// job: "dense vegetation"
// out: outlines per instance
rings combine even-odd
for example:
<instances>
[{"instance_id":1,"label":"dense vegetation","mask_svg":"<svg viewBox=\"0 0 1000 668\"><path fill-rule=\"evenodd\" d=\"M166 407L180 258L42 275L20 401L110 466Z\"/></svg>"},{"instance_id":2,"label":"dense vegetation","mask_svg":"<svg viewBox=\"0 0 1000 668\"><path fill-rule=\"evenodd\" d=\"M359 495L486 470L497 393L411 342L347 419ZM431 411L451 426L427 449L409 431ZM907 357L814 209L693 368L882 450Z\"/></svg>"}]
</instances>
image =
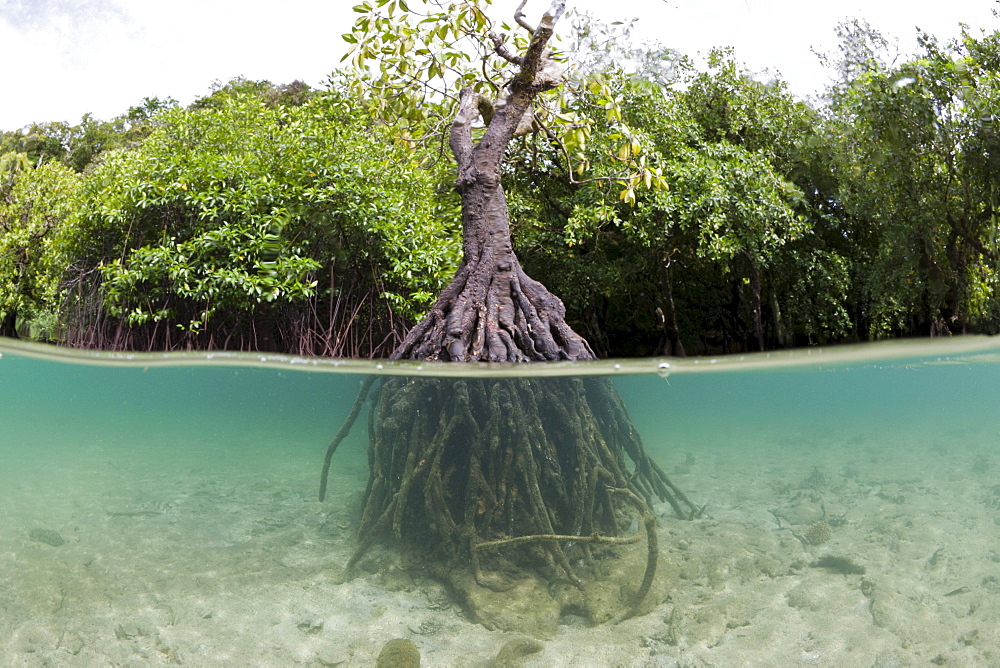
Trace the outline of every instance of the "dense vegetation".
<instances>
[{"instance_id":1,"label":"dense vegetation","mask_svg":"<svg viewBox=\"0 0 1000 668\"><path fill-rule=\"evenodd\" d=\"M30 152L48 140L46 126L6 135L7 144L24 150L8 152L0 209L0 251L5 257L0 282L0 316L4 333L53 339L75 345L153 349L184 347L231 347L335 355L372 355L389 348L440 288L457 261L458 207L438 170L420 165L424 158L394 140L386 129L369 126L362 109L334 89L317 94L298 84L278 88L263 82L235 81L184 110L173 105L154 116L142 139L127 146L120 135L136 130L130 123L105 125L96 142L116 147L99 151L63 140L59 152ZM73 164L80 152L97 157L86 164Z\"/></svg>"},{"instance_id":2,"label":"dense vegetation","mask_svg":"<svg viewBox=\"0 0 1000 668\"><path fill-rule=\"evenodd\" d=\"M511 146L505 176L518 255L528 274L539 277L566 303L570 323L601 355L693 354L966 332L1000 333L998 186L1000 182L1000 32L944 44L923 34L918 55L890 64L878 34L859 23L842 25L842 49L828 64L839 80L812 106L794 98L781 81L760 82L727 51L715 52L701 71L671 51L586 38L601 27L580 22L575 39L580 84L549 93L550 114ZM434 133L440 118L433 100L373 95L361 75L347 71L334 75L326 89L235 80L187 107L150 98L110 122L86 117L77 125L45 123L0 134L0 334L76 345L139 349L232 348L350 356L385 356L450 278L461 256L460 212L448 155ZM419 48L393 56L410 68Z\"/></svg>"}]
</instances>

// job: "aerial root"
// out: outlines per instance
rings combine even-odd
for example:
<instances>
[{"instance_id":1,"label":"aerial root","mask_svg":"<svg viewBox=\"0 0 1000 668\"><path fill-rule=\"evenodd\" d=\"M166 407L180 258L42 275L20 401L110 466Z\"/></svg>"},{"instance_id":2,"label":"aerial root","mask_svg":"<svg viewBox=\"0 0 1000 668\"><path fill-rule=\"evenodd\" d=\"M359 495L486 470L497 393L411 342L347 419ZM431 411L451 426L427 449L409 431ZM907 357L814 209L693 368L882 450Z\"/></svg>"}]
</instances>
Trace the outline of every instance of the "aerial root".
<instances>
[{"instance_id":1,"label":"aerial root","mask_svg":"<svg viewBox=\"0 0 1000 668\"><path fill-rule=\"evenodd\" d=\"M621 615L616 618L615 623L619 623L635 615L648 594L654 580L658 558L658 543L654 516L641 498L630 490L622 488L607 488L608 492L621 496L638 511L643 524L647 545L647 563L642 580L631 601ZM478 551L516 546L532 543L554 543L618 545L634 544L641 539L641 533L630 536L603 536L596 533L588 536L549 534L535 534L478 542L473 545L474 559L479 573ZM570 570L567 574L572 581L579 586L579 580Z\"/></svg>"}]
</instances>

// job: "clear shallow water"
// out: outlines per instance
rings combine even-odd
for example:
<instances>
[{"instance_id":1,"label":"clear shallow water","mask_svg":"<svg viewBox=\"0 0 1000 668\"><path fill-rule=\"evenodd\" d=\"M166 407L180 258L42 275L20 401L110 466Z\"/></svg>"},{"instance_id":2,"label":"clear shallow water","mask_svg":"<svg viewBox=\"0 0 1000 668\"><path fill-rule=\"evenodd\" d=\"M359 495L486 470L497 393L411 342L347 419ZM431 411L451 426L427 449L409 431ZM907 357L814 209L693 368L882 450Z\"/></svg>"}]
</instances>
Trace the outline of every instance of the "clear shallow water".
<instances>
[{"instance_id":1,"label":"clear shallow water","mask_svg":"<svg viewBox=\"0 0 1000 668\"><path fill-rule=\"evenodd\" d=\"M1000 340L967 338L698 360L637 360L509 368L344 362L247 355L105 355L0 341L0 598L0 653L28 663L180 662L213 664L232 661L366 664L389 637L416 637L427 658L447 663L474 647L490 653L488 632L430 604L426 614L445 631L414 636L412 620L393 618L392 610L422 610L409 597L375 579L345 584L330 576L350 553L355 507L367 475L363 422L337 452L327 504L314 501L323 453L368 373L612 375L652 455L697 502L709 503L709 524L677 527L661 508L663 530L695 545L717 545L699 561L740 559L740 542L766 541L755 549L789 565L766 577L773 586L813 586L847 628L830 583L801 565L826 548L867 563L867 577L904 591L920 585L936 596L962 586L979 596L976 614L935 607L959 600L935 598L917 613L898 601L890 623L869 611L887 603L856 582L836 585L856 596L842 604L858 612L853 654L833 639L823 650L828 661L871 660L890 652L926 661L945 651L973 664L992 660L984 640L956 645L958 637L1000 620L1000 548L1000 474ZM666 608L600 642L628 663L666 656L717 661L746 661L752 648L799 657L799 632L749 641L716 642L693 613L682 640L669 644ZM828 518L834 526L834 541L820 548L793 539L807 524ZM790 606L803 629L829 634L820 610ZM548 665L587 644L577 637L561 649L557 638L537 665ZM713 605L711 591L732 591L736 585L704 574L706 595L687 609ZM952 553L947 567L927 566L941 548ZM922 647L906 629L922 625L929 640ZM407 590L426 605L429 595L412 586ZM726 537L696 536L709 525ZM761 593L749 587L741 595L748 602ZM57 533L62 545L40 540Z\"/></svg>"}]
</instances>

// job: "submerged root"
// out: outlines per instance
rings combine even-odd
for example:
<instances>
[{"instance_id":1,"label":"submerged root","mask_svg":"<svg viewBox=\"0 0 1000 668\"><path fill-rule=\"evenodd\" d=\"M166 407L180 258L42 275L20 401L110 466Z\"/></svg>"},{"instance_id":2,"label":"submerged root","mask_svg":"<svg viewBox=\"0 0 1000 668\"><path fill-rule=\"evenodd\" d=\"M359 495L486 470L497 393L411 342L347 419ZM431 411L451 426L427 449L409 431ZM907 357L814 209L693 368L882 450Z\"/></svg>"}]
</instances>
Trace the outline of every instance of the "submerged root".
<instances>
[{"instance_id":1,"label":"submerged root","mask_svg":"<svg viewBox=\"0 0 1000 668\"><path fill-rule=\"evenodd\" d=\"M589 559L592 546L629 544L640 540L641 534L623 535L637 513L645 530L648 558L643 579L619 620L633 615L647 595L655 575L657 547L654 517L649 509L654 499L668 502L680 517L691 518L699 511L648 456L610 380L601 378L463 379L384 377L374 391L368 423L370 479L364 498L358 546L348 565L353 568L377 539L390 534L410 548L448 562L472 565L478 582L494 589L503 587L483 572L483 565L499 549L508 560L561 573L578 587L584 586L566 554L571 545ZM344 427L330 446L324 466L321 495L333 452L359 414L361 403L374 384L368 380Z\"/></svg>"},{"instance_id":2,"label":"submerged root","mask_svg":"<svg viewBox=\"0 0 1000 668\"><path fill-rule=\"evenodd\" d=\"M647 563L643 579L631 602L623 613L615 622L619 623L635 615L644 601L652 585L655 574L658 556L658 544L654 517L645 503L629 489L615 489L611 491L621 496L634 506L641 516L647 539Z\"/></svg>"},{"instance_id":3,"label":"submerged root","mask_svg":"<svg viewBox=\"0 0 1000 668\"><path fill-rule=\"evenodd\" d=\"M375 380L376 376L370 376L365 380L352 408L344 423L328 447L323 464L319 493L319 501L324 501L327 487L329 471L333 455L341 443L348 434L357 418Z\"/></svg>"}]
</instances>

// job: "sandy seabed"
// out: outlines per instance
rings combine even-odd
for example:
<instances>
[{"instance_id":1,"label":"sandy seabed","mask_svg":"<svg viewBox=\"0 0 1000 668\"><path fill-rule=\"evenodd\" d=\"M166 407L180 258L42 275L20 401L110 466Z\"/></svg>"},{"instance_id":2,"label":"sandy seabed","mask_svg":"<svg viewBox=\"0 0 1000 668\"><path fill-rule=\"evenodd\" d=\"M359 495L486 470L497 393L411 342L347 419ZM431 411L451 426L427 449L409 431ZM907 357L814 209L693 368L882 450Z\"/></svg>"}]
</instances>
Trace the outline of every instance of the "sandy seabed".
<instances>
[{"instance_id":1,"label":"sandy seabed","mask_svg":"<svg viewBox=\"0 0 1000 668\"><path fill-rule=\"evenodd\" d=\"M316 502L320 452L283 457L229 447L181 449L170 443L131 449L97 443L16 463L0 473L0 662L5 665L122 666L158 664L372 666L385 641L407 637L420 649L423 665L486 666L512 634L489 630L468 620L442 587L400 564L384 549L371 558L381 564L346 580L342 568L355 546L356 511L367 473L361 460L336 460L327 501ZM845 442L812 435L669 454L665 467L694 500L709 503L704 520L678 521L659 505L661 598L651 613L614 625L590 627L571 614L521 665L670 666L803 665L833 666L1000 665L1000 457L996 434L966 433L954 437L857 435Z\"/></svg>"}]
</instances>

